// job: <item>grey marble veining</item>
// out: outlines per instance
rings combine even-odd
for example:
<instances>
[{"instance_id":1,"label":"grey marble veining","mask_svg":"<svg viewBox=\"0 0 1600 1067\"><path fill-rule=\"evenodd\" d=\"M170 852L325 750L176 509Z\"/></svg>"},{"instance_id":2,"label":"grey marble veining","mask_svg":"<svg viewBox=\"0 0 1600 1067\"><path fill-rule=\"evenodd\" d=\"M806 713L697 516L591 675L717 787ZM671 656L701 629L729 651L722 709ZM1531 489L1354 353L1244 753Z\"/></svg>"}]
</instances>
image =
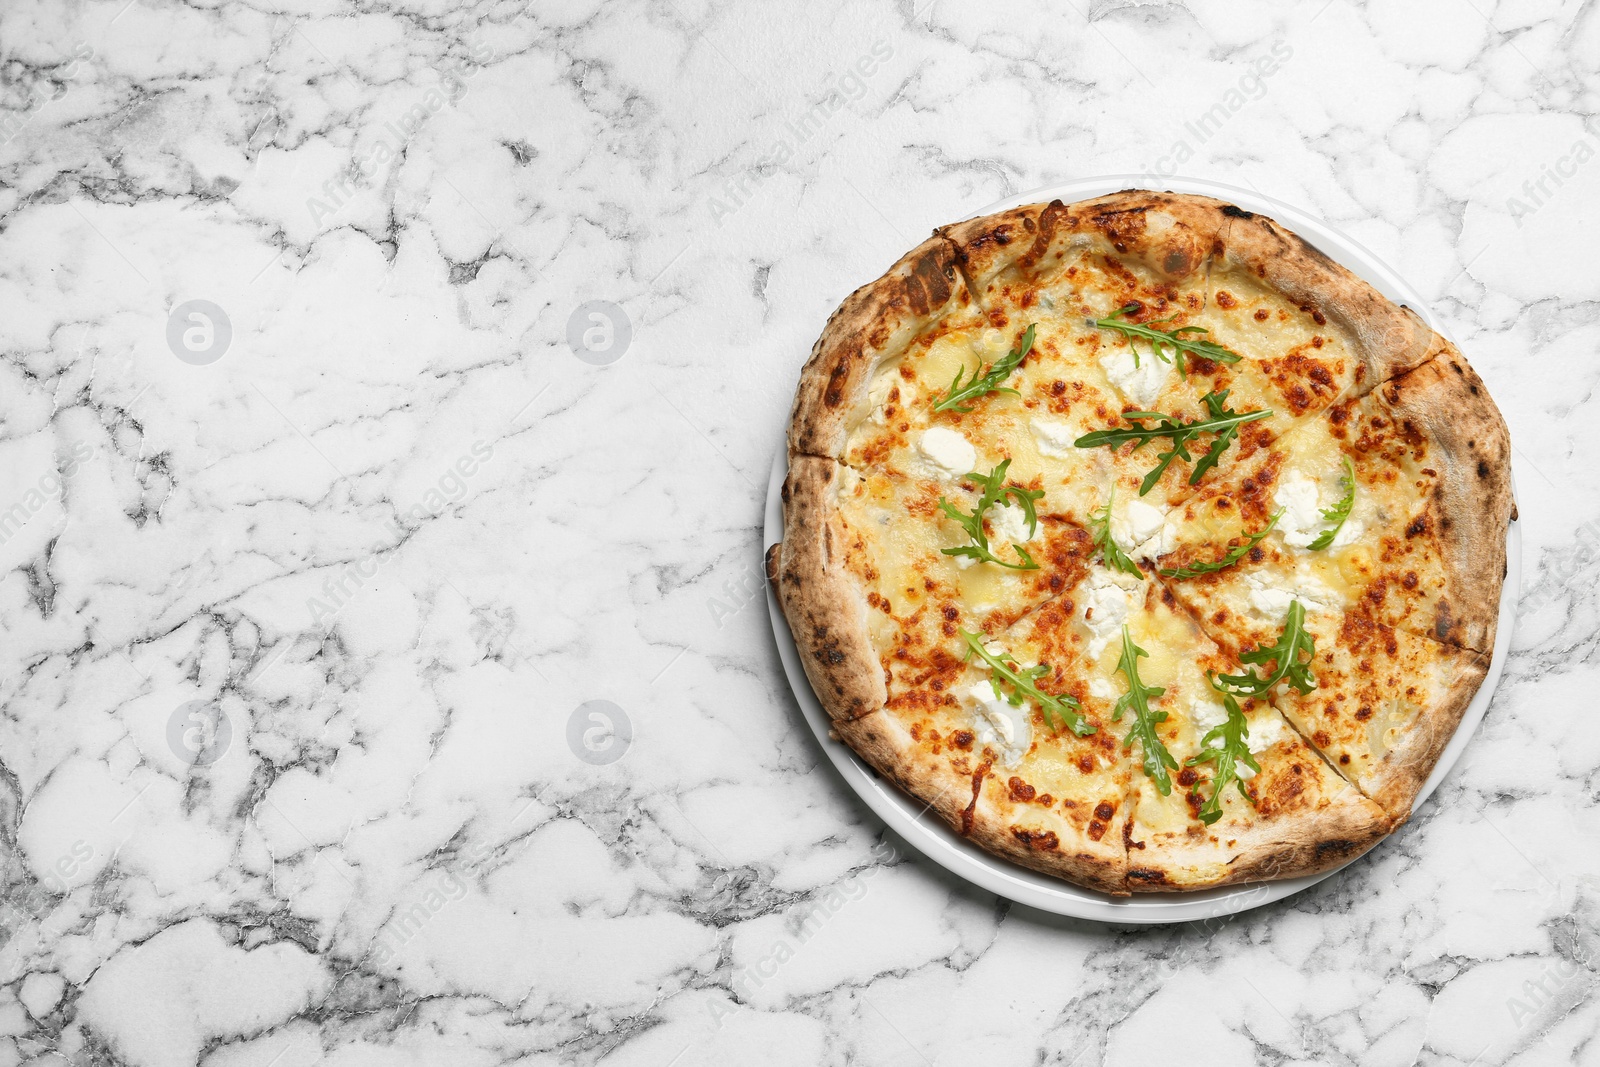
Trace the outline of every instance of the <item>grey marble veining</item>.
<instances>
[{"instance_id":1,"label":"grey marble veining","mask_svg":"<svg viewBox=\"0 0 1600 1067\"><path fill-rule=\"evenodd\" d=\"M1600 400L1600 119L1600 7L1570 0L1379 2L770 3L178 4L163 0L18 1L0 8L0 829L0 1063L160 1065L864 1063L1533 1064L1597 1061L1600 603ZM935 226L1045 182L1111 172L1212 177L1304 206L1361 240L1420 288L1489 384L1513 428L1526 590L1502 686L1466 757L1423 811L1371 856L1308 893L1222 922L1130 931L1040 914L960 883L891 838L823 762L786 688L759 593L761 501L799 366L830 309Z\"/></svg>"}]
</instances>

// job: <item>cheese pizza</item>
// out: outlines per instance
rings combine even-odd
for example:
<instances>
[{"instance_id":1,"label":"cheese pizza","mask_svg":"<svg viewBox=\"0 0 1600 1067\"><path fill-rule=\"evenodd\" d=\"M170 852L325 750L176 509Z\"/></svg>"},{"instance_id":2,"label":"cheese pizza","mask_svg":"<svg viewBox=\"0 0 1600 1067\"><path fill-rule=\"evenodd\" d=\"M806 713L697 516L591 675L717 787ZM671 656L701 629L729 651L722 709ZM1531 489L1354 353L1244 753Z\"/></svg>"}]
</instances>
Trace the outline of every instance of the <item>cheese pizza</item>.
<instances>
[{"instance_id":1,"label":"cheese pizza","mask_svg":"<svg viewBox=\"0 0 1600 1067\"><path fill-rule=\"evenodd\" d=\"M960 834L1013 861L1110 894L1182 891L1321 872L1362 853L1401 823L1485 675L1495 636L1511 501L1508 432L1482 382L1450 342L1274 221L1206 197L1131 191L1079 203L1036 204L942 228L834 312L802 373L789 427L783 537L766 564L810 680L839 738Z\"/></svg>"}]
</instances>

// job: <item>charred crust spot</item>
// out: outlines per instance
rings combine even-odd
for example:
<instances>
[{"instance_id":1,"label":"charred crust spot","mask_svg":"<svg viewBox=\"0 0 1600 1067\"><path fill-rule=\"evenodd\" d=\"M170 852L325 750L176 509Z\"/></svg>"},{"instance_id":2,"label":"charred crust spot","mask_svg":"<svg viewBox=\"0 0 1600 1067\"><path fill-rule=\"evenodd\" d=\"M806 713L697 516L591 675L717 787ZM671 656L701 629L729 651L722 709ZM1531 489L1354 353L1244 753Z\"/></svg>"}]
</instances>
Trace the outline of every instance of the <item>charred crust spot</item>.
<instances>
[{"instance_id":1,"label":"charred crust spot","mask_svg":"<svg viewBox=\"0 0 1600 1067\"><path fill-rule=\"evenodd\" d=\"M1018 266L1025 270L1033 267L1044 258L1048 251L1058 224L1069 215L1065 206L1058 198L1050 202L1040 213L1033 242L1029 249L1018 261Z\"/></svg>"},{"instance_id":2,"label":"charred crust spot","mask_svg":"<svg viewBox=\"0 0 1600 1067\"><path fill-rule=\"evenodd\" d=\"M1483 479L1489 478L1490 468L1486 461L1480 460L1476 467L1478 478Z\"/></svg>"},{"instance_id":3,"label":"charred crust spot","mask_svg":"<svg viewBox=\"0 0 1600 1067\"><path fill-rule=\"evenodd\" d=\"M1109 822L1115 811L1115 807L1110 802L1102 800L1094 810L1095 817L1101 820Z\"/></svg>"},{"instance_id":4,"label":"charred crust spot","mask_svg":"<svg viewBox=\"0 0 1600 1067\"><path fill-rule=\"evenodd\" d=\"M1140 867L1133 867L1128 870L1127 876L1130 881L1136 881L1142 884L1164 884L1168 881L1163 871Z\"/></svg>"},{"instance_id":5,"label":"charred crust spot","mask_svg":"<svg viewBox=\"0 0 1600 1067\"><path fill-rule=\"evenodd\" d=\"M849 373L848 360L840 360L830 371L827 387L824 391L824 402L829 408L838 406L844 401L844 383Z\"/></svg>"},{"instance_id":6,"label":"charred crust spot","mask_svg":"<svg viewBox=\"0 0 1600 1067\"><path fill-rule=\"evenodd\" d=\"M952 747L963 749L970 749L975 740L975 736L971 731L963 730L959 730L951 735L950 742Z\"/></svg>"},{"instance_id":7,"label":"charred crust spot","mask_svg":"<svg viewBox=\"0 0 1600 1067\"><path fill-rule=\"evenodd\" d=\"M1221 209L1222 214L1227 217L1243 219L1251 219L1255 217L1253 213L1231 204L1224 204Z\"/></svg>"},{"instance_id":8,"label":"charred crust spot","mask_svg":"<svg viewBox=\"0 0 1600 1067\"><path fill-rule=\"evenodd\" d=\"M1442 642L1449 642L1451 633L1455 625L1450 605L1447 600L1441 599L1437 604L1434 630L1436 639Z\"/></svg>"},{"instance_id":9,"label":"charred crust spot","mask_svg":"<svg viewBox=\"0 0 1600 1067\"><path fill-rule=\"evenodd\" d=\"M1339 763L1342 765L1348 765L1351 761L1349 754L1341 754L1339 758Z\"/></svg>"},{"instance_id":10,"label":"charred crust spot","mask_svg":"<svg viewBox=\"0 0 1600 1067\"><path fill-rule=\"evenodd\" d=\"M1009 795L1012 800L1018 802L1025 802L1034 799L1036 791L1032 785L1013 775L1008 781Z\"/></svg>"},{"instance_id":11,"label":"charred crust spot","mask_svg":"<svg viewBox=\"0 0 1600 1067\"><path fill-rule=\"evenodd\" d=\"M1185 767L1179 774L1177 779L1179 784L1185 787L1191 787L1199 781L1199 774L1192 768Z\"/></svg>"},{"instance_id":12,"label":"charred crust spot","mask_svg":"<svg viewBox=\"0 0 1600 1067\"><path fill-rule=\"evenodd\" d=\"M905 286L905 296L911 310L918 316L926 316L935 309L948 303L953 291L954 265L936 253L930 253L918 259Z\"/></svg>"},{"instance_id":13,"label":"charred crust spot","mask_svg":"<svg viewBox=\"0 0 1600 1067\"><path fill-rule=\"evenodd\" d=\"M1108 212L1095 215L1091 219L1092 224L1103 232L1119 252L1126 252L1128 247L1144 235L1146 229L1145 208L1141 206L1125 210Z\"/></svg>"},{"instance_id":14,"label":"charred crust spot","mask_svg":"<svg viewBox=\"0 0 1600 1067\"><path fill-rule=\"evenodd\" d=\"M970 836L974 819L976 806L981 795L982 783L990 768L990 764L986 762L979 767L972 775L972 792L971 799L967 807L963 810L961 818L961 833L965 836Z\"/></svg>"},{"instance_id":15,"label":"charred crust spot","mask_svg":"<svg viewBox=\"0 0 1600 1067\"><path fill-rule=\"evenodd\" d=\"M1013 827L1011 832L1021 843L1037 851L1048 851L1058 849L1060 840L1054 831L1034 831L1019 827Z\"/></svg>"}]
</instances>

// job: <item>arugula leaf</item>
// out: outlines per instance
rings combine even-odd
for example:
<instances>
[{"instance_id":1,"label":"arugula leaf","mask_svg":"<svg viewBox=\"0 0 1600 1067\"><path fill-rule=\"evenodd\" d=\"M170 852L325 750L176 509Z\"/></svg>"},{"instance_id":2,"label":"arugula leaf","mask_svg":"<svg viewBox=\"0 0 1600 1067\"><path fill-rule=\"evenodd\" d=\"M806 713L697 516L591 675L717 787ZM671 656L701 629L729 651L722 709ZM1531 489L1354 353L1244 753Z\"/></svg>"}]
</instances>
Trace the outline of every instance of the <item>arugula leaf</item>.
<instances>
[{"instance_id":1,"label":"arugula leaf","mask_svg":"<svg viewBox=\"0 0 1600 1067\"><path fill-rule=\"evenodd\" d=\"M1227 720L1207 732L1202 739L1200 752L1186 761L1186 766L1192 767L1208 762L1215 764L1211 780L1212 792L1198 812L1198 818L1208 826L1221 819L1223 794L1230 784L1236 785L1241 796L1255 806L1256 800L1247 790L1237 770L1240 762L1259 774L1261 768L1248 747L1248 726L1241 708L1233 695L1222 691Z\"/></svg>"},{"instance_id":2,"label":"arugula leaf","mask_svg":"<svg viewBox=\"0 0 1600 1067\"><path fill-rule=\"evenodd\" d=\"M984 646L982 633L968 633L963 628L960 632L969 647L968 660L974 651L988 665L997 681L1009 688L1009 693L1002 693L1012 706L1020 706L1024 698L1031 698L1039 704L1049 725L1057 733L1064 726L1078 736L1089 736L1097 731L1080 712L1078 700L1069 695L1053 695L1044 693L1037 688L1037 680L1051 672L1049 664L1040 664L1031 668L1022 668L1009 653L992 653Z\"/></svg>"},{"instance_id":3,"label":"arugula leaf","mask_svg":"<svg viewBox=\"0 0 1600 1067\"><path fill-rule=\"evenodd\" d=\"M1133 711L1133 720L1123 747L1130 750L1135 740L1140 741L1144 773L1154 781L1159 792L1164 796L1170 794L1172 782L1167 769L1177 770L1178 764L1157 735L1156 726L1168 718L1166 711L1150 711L1148 698L1164 695L1165 688L1144 686L1138 675L1137 658L1149 654L1133 642L1128 626L1122 627L1122 652L1118 667L1128 681L1129 691L1117 700L1113 713L1113 721L1120 721L1125 711Z\"/></svg>"},{"instance_id":4,"label":"arugula leaf","mask_svg":"<svg viewBox=\"0 0 1600 1067\"><path fill-rule=\"evenodd\" d=\"M980 398L992 392L997 392L1020 396L1019 391L1002 385L1028 354L1034 342L1036 324L1030 324L1010 352L981 372L975 371L963 386L963 377L967 368L959 368L947 394L933 406L935 411L953 410L962 413L969 413L974 409L960 405Z\"/></svg>"},{"instance_id":5,"label":"arugula leaf","mask_svg":"<svg viewBox=\"0 0 1600 1067\"><path fill-rule=\"evenodd\" d=\"M983 516L988 509L1008 497L1013 498L1022 509L1029 526L1029 538L1036 533L1038 525L1035 502L1044 495L1044 490L1027 490L1015 485L1004 485L1005 475L1010 463L1009 459L1003 461L988 474L970 473L965 478L978 482L984 490L973 513L969 515L962 512L941 496L938 503L940 508L967 532L973 543L955 548L942 549L942 554L967 557L982 562L991 562L1010 569L1023 570L1040 569L1024 546L1013 544L1023 563L1010 563L996 557L990 549L988 537L983 527Z\"/></svg>"},{"instance_id":6,"label":"arugula leaf","mask_svg":"<svg viewBox=\"0 0 1600 1067\"><path fill-rule=\"evenodd\" d=\"M1322 521L1333 522L1333 526L1321 534L1308 546L1310 550L1319 551L1329 547L1348 518L1353 507L1355 492L1355 475L1353 463L1346 454L1343 458L1344 474L1343 478L1344 492L1342 498L1333 506L1322 511Z\"/></svg>"},{"instance_id":7,"label":"arugula leaf","mask_svg":"<svg viewBox=\"0 0 1600 1067\"><path fill-rule=\"evenodd\" d=\"M1272 515L1268 523L1258 531L1246 534L1242 543L1229 550L1222 558L1214 561L1198 561L1179 568L1161 569L1160 574L1165 577L1182 580L1220 571L1237 563L1273 529L1283 513L1281 509Z\"/></svg>"},{"instance_id":8,"label":"arugula leaf","mask_svg":"<svg viewBox=\"0 0 1600 1067\"><path fill-rule=\"evenodd\" d=\"M1274 413L1266 409L1240 413L1227 409L1225 401L1230 390L1212 391L1201 397L1211 417L1188 422L1157 412L1135 411L1123 412L1123 418L1133 426L1091 432L1075 440L1074 445L1081 448L1108 446L1114 448L1133 441L1136 450L1159 438L1167 438L1172 443L1169 450L1158 453L1158 465L1147 474L1140 487L1140 496L1148 492L1175 459L1193 460L1187 446L1200 433L1216 434L1209 451L1196 463L1188 482L1196 485L1203 474L1216 464L1227 447L1236 439L1239 426L1269 417ZM1144 420L1160 420L1155 426L1146 426Z\"/></svg>"},{"instance_id":9,"label":"arugula leaf","mask_svg":"<svg viewBox=\"0 0 1600 1067\"><path fill-rule=\"evenodd\" d=\"M1214 467L1227 447L1237 438L1240 425L1251 420L1247 418L1229 423L1228 416L1235 414L1226 407L1226 399L1230 390L1219 391L1213 390L1201 398L1213 420L1220 427L1207 454L1196 463L1189 484L1196 485L1206 471Z\"/></svg>"},{"instance_id":10,"label":"arugula leaf","mask_svg":"<svg viewBox=\"0 0 1600 1067\"><path fill-rule=\"evenodd\" d=\"M1266 694L1277 682L1287 680L1288 684L1302 694L1310 693L1318 686L1310 668L1316 654L1313 635L1305 628L1305 607L1296 599L1291 603L1282 633L1275 646L1255 648L1240 655L1240 662L1249 665L1264 665L1269 662L1276 664L1270 675L1263 677L1253 671L1237 675L1217 675L1212 684L1221 690L1224 685L1233 692L1255 696Z\"/></svg>"},{"instance_id":11,"label":"arugula leaf","mask_svg":"<svg viewBox=\"0 0 1600 1067\"><path fill-rule=\"evenodd\" d=\"M1187 376L1187 355L1229 364L1237 363L1241 358L1238 354L1212 341L1198 337L1186 337L1185 334L1209 334L1208 329L1193 325L1186 325L1167 330L1158 329L1161 325L1175 321L1177 314L1142 324L1128 322L1125 317L1141 307L1135 303L1130 303L1107 317L1090 320L1095 327L1117 331L1126 339L1133 353L1136 368L1139 364L1139 352L1134 342L1137 337L1148 342L1154 355L1165 362L1173 362L1172 356L1177 356L1177 365L1182 375ZM1165 353L1164 348L1171 350L1172 357Z\"/></svg>"},{"instance_id":12,"label":"arugula leaf","mask_svg":"<svg viewBox=\"0 0 1600 1067\"><path fill-rule=\"evenodd\" d=\"M1093 541L1107 567L1130 575L1142 578L1143 574L1138 566L1117 544L1111 534L1111 519L1114 500L1114 487L1104 507L1091 513L1089 517Z\"/></svg>"}]
</instances>

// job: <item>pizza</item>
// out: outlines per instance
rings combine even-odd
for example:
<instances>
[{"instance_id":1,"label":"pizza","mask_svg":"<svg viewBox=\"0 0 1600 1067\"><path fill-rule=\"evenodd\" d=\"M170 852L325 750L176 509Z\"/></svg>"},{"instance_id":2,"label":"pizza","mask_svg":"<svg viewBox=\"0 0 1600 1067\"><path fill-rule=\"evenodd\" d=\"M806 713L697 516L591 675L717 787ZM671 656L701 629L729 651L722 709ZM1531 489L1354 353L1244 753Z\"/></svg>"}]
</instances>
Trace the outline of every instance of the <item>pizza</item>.
<instances>
[{"instance_id":1,"label":"pizza","mask_svg":"<svg viewBox=\"0 0 1600 1067\"><path fill-rule=\"evenodd\" d=\"M1320 872L1361 854L1401 824L1485 675L1495 636L1512 502L1507 429L1481 380L1450 342L1272 219L1205 197L1130 190L1084 202L1030 205L942 228L834 312L804 366L789 425L783 540L768 550L767 572L835 736L959 834L1012 861L1109 894L1185 891Z\"/></svg>"}]
</instances>

